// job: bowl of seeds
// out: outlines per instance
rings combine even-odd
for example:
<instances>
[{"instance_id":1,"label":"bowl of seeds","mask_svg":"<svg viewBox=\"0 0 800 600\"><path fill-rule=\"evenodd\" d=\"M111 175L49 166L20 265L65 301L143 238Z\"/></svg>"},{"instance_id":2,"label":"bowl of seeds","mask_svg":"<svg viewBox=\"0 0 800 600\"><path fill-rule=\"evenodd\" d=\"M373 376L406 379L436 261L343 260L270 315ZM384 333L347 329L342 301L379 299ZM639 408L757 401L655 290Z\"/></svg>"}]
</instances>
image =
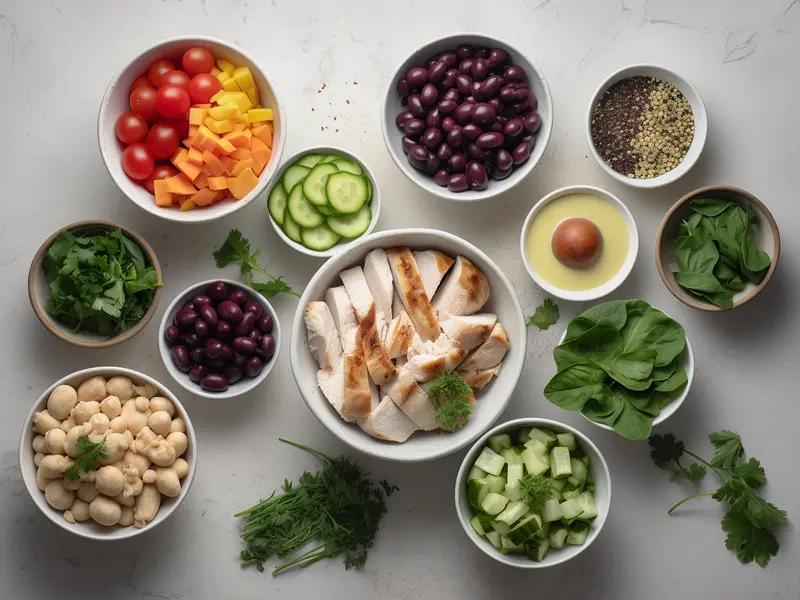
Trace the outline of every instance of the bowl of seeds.
<instances>
[{"instance_id":1,"label":"bowl of seeds","mask_svg":"<svg viewBox=\"0 0 800 600\"><path fill-rule=\"evenodd\" d=\"M657 65L639 64L625 67L612 74L598 86L589 104L587 119L587 135L591 153L603 169L614 179L631 186L646 189L659 187L676 181L691 169L701 154L707 135L707 116L704 104L696 89L687 81L669 69Z\"/></svg>"}]
</instances>

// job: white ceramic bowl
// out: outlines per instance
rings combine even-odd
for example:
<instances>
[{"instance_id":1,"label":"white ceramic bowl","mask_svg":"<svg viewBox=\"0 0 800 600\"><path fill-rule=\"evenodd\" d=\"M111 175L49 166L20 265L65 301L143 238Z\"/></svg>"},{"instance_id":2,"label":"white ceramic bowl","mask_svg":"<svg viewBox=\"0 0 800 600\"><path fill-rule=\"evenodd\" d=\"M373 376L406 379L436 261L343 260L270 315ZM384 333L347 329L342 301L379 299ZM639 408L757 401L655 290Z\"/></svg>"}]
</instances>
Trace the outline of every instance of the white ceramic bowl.
<instances>
[{"instance_id":1,"label":"white ceramic bowl","mask_svg":"<svg viewBox=\"0 0 800 600\"><path fill-rule=\"evenodd\" d=\"M399 65L388 84L382 107L381 122L384 139L390 154L399 168L410 180L429 193L444 199L465 202L485 200L506 192L516 186L532 171L543 155L550 138L553 120L553 102L548 85L541 71L529 60L525 54L504 40L480 33L458 33L439 38L417 49ZM490 180L486 190L455 193L435 183L433 177L420 172L411 166L401 146L403 132L395 125L395 118L404 109L397 91L397 83L410 67L422 65L432 55L447 50L454 50L463 44L503 49L509 54L513 63L520 66L525 70L530 88L538 102L537 111L543 120L535 138L535 146L528 160L521 165L517 165L509 176L501 181Z\"/></svg>"},{"instance_id":2,"label":"white ceramic bowl","mask_svg":"<svg viewBox=\"0 0 800 600\"><path fill-rule=\"evenodd\" d=\"M635 64L623 68L610 75L598 86L589 103L587 114L586 128L588 143L592 155L607 174L623 184L642 189L654 189L675 182L689 171L696 162L702 152L707 136L708 121L705 106L699 93L689 82L673 71L661 66L649 64ZM689 149L682 162L674 169L662 175L648 179L640 179L630 178L612 169L598 153L593 143L591 131L592 112L594 107L603 95L614 83L631 76L642 76L655 77L669 83L680 91L691 105L694 119L695 134Z\"/></svg>"},{"instance_id":3,"label":"white ceramic bowl","mask_svg":"<svg viewBox=\"0 0 800 600\"><path fill-rule=\"evenodd\" d=\"M89 539L103 541L127 539L150 531L169 518L189 493L196 472L198 452L197 447L197 438L190 418L185 408L174 394L158 381L140 372L120 367L104 366L84 369L66 376L54 383L40 396L31 409L23 425L19 446L19 458L22 477L29 494L37 506L47 518L60 527L76 535ZM189 464L189 472L181 481L181 492L176 498L169 498L162 496L160 508L154 519L143 528L129 527L104 527L91 520L81 523L71 524L64 519L63 512L56 510L47 504L44 494L37 486L36 477L37 468L34 463L34 452L32 446L32 441L36 434L31 427L34 413L45 409L50 393L58 386L64 384L76 387L81 381L96 375L102 375L108 379L115 376L124 376L130 378L135 385L149 383L157 389L159 394L174 402L177 415L185 421L189 443L186 453L182 456Z\"/></svg>"},{"instance_id":4,"label":"white ceramic bowl","mask_svg":"<svg viewBox=\"0 0 800 600\"><path fill-rule=\"evenodd\" d=\"M528 214L524 222L520 237L520 249L522 260L529 274L538 286L550 294L558 298L570 301L590 301L606 296L615 290L626 280L632 269L637 258L639 243L637 226L632 215L626 205L614 195L602 189L592 186L577 185L561 188L550 193L537 202ZM572 194L587 194L601 197L617 207L626 224L629 238L628 254L623 264L617 273L608 281L600 286L587 290L565 290L557 287L544 280L536 271L530 263L526 249L526 241L529 231L534 219L544 206L557 199Z\"/></svg>"},{"instance_id":5,"label":"white ceramic bowl","mask_svg":"<svg viewBox=\"0 0 800 600\"><path fill-rule=\"evenodd\" d=\"M304 254L315 257L326 258L334 255L349 247L357 240L371 233L375 227L379 218L381 206L381 199L378 184L373 172L361 158L349 151L333 146L320 146L303 150L289 157L280 167L267 190L266 197L268 198L274 186L280 185L280 180L285 170L305 155L312 154L336 154L359 165L372 182L373 194L371 203L372 219L368 228L363 235L350 241L344 240L327 250L323 251L316 251L308 248L290 239L270 215L270 223L278 235L287 245Z\"/></svg>"},{"instance_id":6,"label":"white ceramic bowl","mask_svg":"<svg viewBox=\"0 0 800 600\"><path fill-rule=\"evenodd\" d=\"M455 506L459 521L468 537L479 549L492 558L509 566L525 569L536 569L554 566L565 562L577 556L589 547L599 535L607 519L611 505L611 478L607 463L597 447L582 433L573 427L553 420L538 418L520 418L499 425L487 432L474 444L465 457L458 472L455 487ZM478 535L469 523L474 513L468 502L467 493L467 477L472 466L491 436L503 433L509 433L525 427L543 427L559 432L569 432L575 435L581 448L589 459L589 471L596 488L594 494L598 515L593 521L586 541L582 546L566 545L560 550L551 549L541 562L536 562L523 555L504 554L497 550L484 538Z\"/></svg>"},{"instance_id":7,"label":"white ceramic bowl","mask_svg":"<svg viewBox=\"0 0 800 600\"><path fill-rule=\"evenodd\" d=\"M254 290L239 282L226 279L212 279L195 284L184 290L172 301L164 314L159 328L158 341L159 352L166 368L175 381L190 393L203 397L213 399L230 399L251 391L266 379L277 361L280 350L281 338L280 326L277 314L266 298ZM260 374L254 378L244 377L223 392L206 391L190 379L189 374L179 370L171 358L170 349L165 337L165 332L168 327L173 324L173 318L180 308L195 296L205 293L205 287L217 281L221 281L227 284L230 289L242 289L248 295L248 299L260 303L264 314L272 316L274 324L272 335L275 341L275 352L272 358L265 363Z\"/></svg>"},{"instance_id":8,"label":"white ceramic bowl","mask_svg":"<svg viewBox=\"0 0 800 600\"><path fill-rule=\"evenodd\" d=\"M274 87L265 71L250 54L237 46L209 36L182 36L171 38L146 48L123 68L111 81L107 88L101 104L98 119L98 140L103 161L110 175L119 188L131 201L152 214L167 220L183 223L196 223L212 221L236 212L259 197L275 175L281 160L286 136L286 113ZM217 58L225 58L237 65L248 66L257 85L263 106L274 110L274 129L272 153L269 162L259 177L259 184L242 200L227 200L194 210L181 212L178 207L164 208L156 206L153 195L129 178L122 169L121 159L124 148L115 135L115 124L119 116L130 109L129 102L130 86L137 77L145 72L151 62L160 58L169 58L178 66L184 50L197 46L207 48Z\"/></svg>"},{"instance_id":9,"label":"white ceramic bowl","mask_svg":"<svg viewBox=\"0 0 800 600\"><path fill-rule=\"evenodd\" d=\"M510 282L491 259L470 243L449 233L428 229L402 229L377 233L360 239L344 251L323 264L306 287L294 318L290 348L290 364L295 381L303 398L311 410L324 426L341 440L355 449L375 457L400 462L422 462L442 457L462 448L473 441L495 422L507 406L522 371L526 352L526 331L525 320L515 292ZM405 442L400 444L378 440L370 436L353 423L345 422L335 411L317 385L318 364L309 351L303 310L309 301L322 300L327 289L341 284L338 273L348 268L362 264L367 253L376 248L389 248L407 246L413 249L437 249L453 257L462 254L487 276L492 294L483 311L494 313L507 331L511 346L504 359L499 376L477 395L477 405L466 426L453 433L433 432L416 432Z\"/></svg>"}]
</instances>

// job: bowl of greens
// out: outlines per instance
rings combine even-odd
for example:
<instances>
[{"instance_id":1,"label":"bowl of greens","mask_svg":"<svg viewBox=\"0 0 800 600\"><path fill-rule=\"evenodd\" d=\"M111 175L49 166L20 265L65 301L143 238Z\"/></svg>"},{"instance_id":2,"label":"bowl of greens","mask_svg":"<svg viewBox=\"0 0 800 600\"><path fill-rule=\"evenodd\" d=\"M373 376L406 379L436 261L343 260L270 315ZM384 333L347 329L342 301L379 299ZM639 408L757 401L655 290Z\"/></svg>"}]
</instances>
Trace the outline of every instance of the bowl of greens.
<instances>
[{"instance_id":1,"label":"bowl of greens","mask_svg":"<svg viewBox=\"0 0 800 600\"><path fill-rule=\"evenodd\" d=\"M60 339L82 348L104 348L116 345L134 337L143 329L155 313L162 291L162 272L155 253L148 243L134 231L110 221L81 221L62 227L45 241L34 256L28 275L28 296L35 314L48 331Z\"/></svg>"},{"instance_id":2,"label":"bowl of greens","mask_svg":"<svg viewBox=\"0 0 800 600\"><path fill-rule=\"evenodd\" d=\"M687 306L704 311L715 312L736 308L753 299L770 281L776 269L780 255L780 236L776 221L767 207L758 198L743 190L728 186L707 186L691 192L676 202L661 222L656 239L656 264L660 277L670 292Z\"/></svg>"},{"instance_id":3,"label":"bowl of greens","mask_svg":"<svg viewBox=\"0 0 800 600\"><path fill-rule=\"evenodd\" d=\"M642 300L616 300L597 305L571 320L558 345L553 352L557 370L544 389L544 396L557 406L570 411L580 411L583 417L601 427L616 432L627 439L644 440L649 437L653 426L665 421L682 405L691 387L694 373L694 357L683 327L675 320Z\"/></svg>"}]
</instances>

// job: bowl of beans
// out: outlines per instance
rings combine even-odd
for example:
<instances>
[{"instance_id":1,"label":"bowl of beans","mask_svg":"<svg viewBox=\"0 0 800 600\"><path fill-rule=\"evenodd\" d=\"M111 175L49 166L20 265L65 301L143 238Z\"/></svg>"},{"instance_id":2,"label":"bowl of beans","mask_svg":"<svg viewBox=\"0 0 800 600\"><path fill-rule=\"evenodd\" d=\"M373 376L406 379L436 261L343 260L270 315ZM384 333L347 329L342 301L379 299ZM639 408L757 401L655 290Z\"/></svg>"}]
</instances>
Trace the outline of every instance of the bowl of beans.
<instances>
[{"instance_id":1,"label":"bowl of beans","mask_svg":"<svg viewBox=\"0 0 800 600\"><path fill-rule=\"evenodd\" d=\"M647 64L638 64L625 67L612 74L599 85L589 103L587 118L587 135L591 153L606 173L618 181L633 187L649 189L663 186L676 181L691 169L701 154L707 135L707 116L704 104L697 90L685 79L665 67Z\"/></svg>"},{"instance_id":2,"label":"bowl of beans","mask_svg":"<svg viewBox=\"0 0 800 600\"><path fill-rule=\"evenodd\" d=\"M174 379L189 392L208 398L232 398L252 390L266 378L276 361L280 342L280 328L275 311L263 296L251 289L231 280L210 280L193 285L177 296L167 309L160 326L159 349L164 364Z\"/></svg>"},{"instance_id":3,"label":"bowl of beans","mask_svg":"<svg viewBox=\"0 0 800 600\"><path fill-rule=\"evenodd\" d=\"M442 198L468 202L488 199L514 187L526 177L541 158L550 137L553 115L552 99L545 77L523 54L505 41L481 34L457 34L437 39L416 50L399 66L387 87L381 121L385 143L395 163L406 176L426 191Z\"/></svg>"}]
</instances>

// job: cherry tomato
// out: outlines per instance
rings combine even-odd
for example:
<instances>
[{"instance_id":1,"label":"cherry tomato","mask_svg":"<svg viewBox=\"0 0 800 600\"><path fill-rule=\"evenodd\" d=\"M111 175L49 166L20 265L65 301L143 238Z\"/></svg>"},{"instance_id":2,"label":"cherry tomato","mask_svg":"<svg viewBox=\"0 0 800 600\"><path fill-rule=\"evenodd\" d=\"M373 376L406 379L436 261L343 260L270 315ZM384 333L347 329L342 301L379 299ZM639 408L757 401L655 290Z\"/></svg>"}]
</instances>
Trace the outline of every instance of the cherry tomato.
<instances>
[{"instance_id":1,"label":"cherry tomato","mask_svg":"<svg viewBox=\"0 0 800 600\"><path fill-rule=\"evenodd\" d=\"M174 85L189 90L190 78L187 74L179 70L173 70L165 72L160 79L162 86L167 85Z\"/></svg>"},{"instance_id":2,"label":"cherry tomato","mask_svg":"<svg viewBox=\"0 0 800 600\"><path fill-rule=\"evenodd\" d=\"M208 103L213 95L214 95L222 89L219 81L215 76L208 73L200 73L192 78L188 89L193 103L199 104Z\"/></svg>"},{"instance_id":3,"label":"cherry tomato","mask_svg":"<svg viewBox=\"0 0 800 600\"><path fill-rule=\"evenodd\" d=\"M129 144L138 142L144 139L148 132L148 124L146 119L142 116L132 111L129 111L122 114L118 119L115 126L115 132L118 139L125 144Z\"/></svg>"},{"instance_id":4,"label":"cherry tomato","mask_svg":"<svg viewBox=\"0 0 800 600\"><path fill-rule=\"evenodd\" d=\"M123 152L122 159L122 167L126 174L131 178L137 180L143 180L149 177L152 173L154 169L154 160L147 147L144 143L138 142L127 146Z\"/></svg>"},{"instance_id":5,"label":"cherry tomato","mask_svg":"<svg viewBox=\"0 0 800 600\"><path fill-rule=\"evenodd\" d=\"M177 125L167 121L161 121L154 124L147 135L147 146L152 156L156 159L165 159L170 157L176 150L180 142L180 133Z\"/></svg>"},{"instance_id":6,"label":"cherry tomato","mask_svg":"<svg viewBox=\"0 0 800 600\"><path fill-rule=\"evenodd\" d=\"M149 80L154 87L157 88L161 87L161 77L167 72L175 69L174 63L166 59L157 59L148 67L147 74Z\"/></svg>"},{"instance_id":7,"label":"cherry tomato","mask_svg":"<svg viewBox=\"0 0 800 600\"><path fill-rule=\"evenodd\" d=\"M170 121L173 125L177 127L179 134L181 139L188 137L190 124L189 121L188 116Z\"/></svg>"},{"instance_id":8,"label":"cherry tomato","mask_svg":"<svg viewBox=\"0 0 800 600\"><path fill-rule=\"evenodd\" d=\"M159 114L169 119L184 117L190 106L191 102L189 94L186 89L173 85L166 85L159 88L156 95L155 107Z\"/></svg>"},{"instance_id":9,"label":"cherry tomato","mask_svg":"<svg viewBox=\"0 0 800 600\"><path fill-rule=\"evenodd\" d=\"M208 50L199 47L195 47L187 50L184 54L182 60L183 70L192 77L201 73L210 73L214 65L214 57Z\"/></svg>"},{"instance_id":10,"label":"cherry tomato","mask_svg":"<svg viewBox=\"0 0 800 600\"><path fill-rule=\"evenodd\" d=\"M157 93L155 89L151 87L139 87L132 92L130 98L130 104L132 111L148 119L157 116L156 103Z\"/></svg>"},{"instance_id":11,"label":"cherry tomato","mask_svg":"<svg viewBox=\"0 0 800 600\"><path fill-rule=\"evenodd\" d=\"M153 86L148 78L146 74L142 74L135 80L131 86L130 90L131 92L141 87L147 87L152 88Z\"/></svg>"},{"instance_id":12,"label":"cherry tomato","mask_svg":"<svg viewBox=\"0 0 800 600\"><path fill-rule=\"evenodd\" d=\"M154 194L154 181L171 177L177 174L178 172L172 165L165 164L155 166L155 167L151 175L141 183L146 190L152 194Z\"/></svg>"}]
</instances>

